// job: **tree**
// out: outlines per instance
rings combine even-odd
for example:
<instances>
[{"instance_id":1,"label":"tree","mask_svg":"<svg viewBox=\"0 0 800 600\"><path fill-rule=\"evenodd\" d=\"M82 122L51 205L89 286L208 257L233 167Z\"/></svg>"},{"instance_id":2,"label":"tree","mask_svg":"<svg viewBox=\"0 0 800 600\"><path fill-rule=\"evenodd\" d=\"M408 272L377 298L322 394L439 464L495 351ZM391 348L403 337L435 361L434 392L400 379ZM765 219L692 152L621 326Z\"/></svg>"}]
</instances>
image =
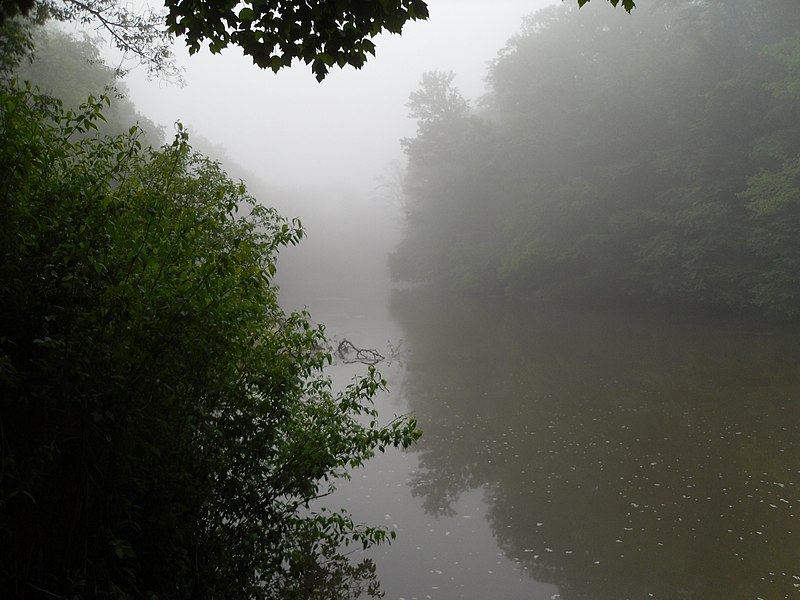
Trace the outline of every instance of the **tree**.
<instances>
[{"instance_id":1,"label":"tree","mask_svg":"<svg viewBox=\"0 0 800 600\"><path fill-rule=\"evenodd\" d=\"M636 5L634 0L609 0L612 6L616 7L620 5L628 12L630 13ZM578 6L582 7L591 0L578 0Z\"/></svg>"},{"instance_id":2,"label":"tree","mask_svg":"<svg viewBox=\"0 0 800 600\"><path fill-rule=\"evenodd\" d=\"M9 46L6 40L30 39L32 25L40 25L48 19L73 22L86 26L92 25L105 30L116 48L123 53L123 60L116 69L118 75L124 75L132 65L137 63L145 66L149 74L180 81L181 73L175 64L172 49L173 35L165 25L163 12L149 8L135 11L130 5L113 0L32 0L29 11L25 8L31 0L19 0L21 9L19 13L29 19L5 18L0 12L0 49L5 54ZM18 42L9 47L14 50ZM18 0L8 0L13 3Z\"/></svg>"},{"instance_id":3,"label":"tree","mask_svg":"<svg viewBox=\"0 0 800 600\"><path fill-rule=\"evenodd\" d=\"M390 259L390 269L394 277L416 281L434 279L469 288L486 285L492 278L492 256L496 254L495 245L501 234L496 228L496 212L493 203L484 201L492 192L483 177L485 165L494 160L493 134L484 121L471 115L469 105L453 84L454 73L435 72L423 73L420 88L411 94L408 105L411 116L417 119L417 136L401 141L409 160L405 182L405 239Z\"/></svg>"},{"instance_id":4,"label":"tree","mask_svg":"<svg viewBox=\"0 0 800 600\"><path fill-rule=\"evenodd\" d=\"M0 7L0 26L17 14L28 14L35 9L43 10L56 19L98 23L109 32L116 46L146 64L150 72L174 76L178 74L169 58L169 43L172 35L183 36L191 55L198 52L206 41L211 52L217 53L230 46L237 46L261 68L277 71L299 60L310 66L317 79L322 82L332 66L361 68L375 51L374 39L382 32L399 33L408 21L428 19L429 14L426 0L275 0L268 2L257 0L235 1L165 0L166 13L150 10L138 14L115 0L2 0ZM629 13L635 5L633 0L622 0L621 4ZM621 0L608 0L615 7ZM577 0L582 7L589 0Z\"/></svg>"},{"instance_id":5,"label":"tree","mask_svg":"<svg viewBox=\"0 0 800 600\"><path fill-rule=\"evenodd\" d=\"M0 86L0 199L3 217L0 229L0 586L2 597L207 598L348 597L347 580L373 590L374 568L351 566L336 554L340 544L370 545L390 538L386 530L356 525L346 512L326 510L320 502L340 477L386 446L408 447L419 435L413 419L401 418L380 426L370 399L385 385L374 370L337 394L321 370L330 360L322 327L311 326L306 313L286 314L278 307L273 279L278 249L300 241L303 229L250 198L243 185L230 181L216 164L192 152L182 127L173 143L160 150L142 149L136 128L119 136L94 135L107 100L91 98L79 111L65 111L56 100L6 82Z\"/></svg>"},{"instance_id":6,"label":"tree","mask_svg":"<svg viewBox=\"0 0 800 600\"><path fill-rule=\"evenodd\" d=\"M411 93L407 105L411 117L417 120L418 125L421 129L425 129L445 120L462 118L468 114L468 103L453 85L454 72L447 72L434 71L423 74L420 89Z\"/></svg>"}]
</instances>

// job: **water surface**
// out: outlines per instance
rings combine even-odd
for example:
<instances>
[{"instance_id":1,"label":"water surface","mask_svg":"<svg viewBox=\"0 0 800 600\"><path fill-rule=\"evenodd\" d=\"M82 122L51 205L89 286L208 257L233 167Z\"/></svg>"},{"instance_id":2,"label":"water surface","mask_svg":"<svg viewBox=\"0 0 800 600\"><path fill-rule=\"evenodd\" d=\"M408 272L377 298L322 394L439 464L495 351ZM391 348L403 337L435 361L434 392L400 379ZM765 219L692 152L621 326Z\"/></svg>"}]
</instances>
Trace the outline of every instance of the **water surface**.
<instances>
[{"instance_id":1,"label":"water surface","mask_svg":"<svg viewBox=\"0 0 800 600\"><path fill-rule=\"evenodd\" d=\"M321 288L312 276L304 285L289 286L287 306L307 304L333 337L390 354L388 342L401 350L381 366L392 391L378 400L385 418L413 411L425 434L413 451L381 454L339 487L331 506L347 506L358 520L396 529L398 540L366 554L375 560L386 599L464 599L507 598L580 600L800 598L800 524L797 511L800 482L800 336L797 329L660 310L572 309L445 298L418 289L390 294L382 265L341 286ZM342 384L360 371L358 366L339 364L331 374ZM336 256L327 256L329 274L337 273Z\"/></svg>"},{"instance_id":2,"label":"water surface","mask_svg":"<svg viewBox=\"0 0 800 600\"><path fill-rule=\"evenodd\" d=\"M528 576L531 593L511 597L537 597L542 582L554 585L562 599L687 598L787 598L800 595L800 532L797 510L800 463L797 443L800 421L800 337L785 328L667 311L573 310L457 300L416 292L395 295L392 311L403 327L409 356L402 394L425 431L406 485L429 517L456 521L463 500L479 493L494 543L504 558ZM431 598L486 597L443 591Z\"/></svg>"}]
</instances>

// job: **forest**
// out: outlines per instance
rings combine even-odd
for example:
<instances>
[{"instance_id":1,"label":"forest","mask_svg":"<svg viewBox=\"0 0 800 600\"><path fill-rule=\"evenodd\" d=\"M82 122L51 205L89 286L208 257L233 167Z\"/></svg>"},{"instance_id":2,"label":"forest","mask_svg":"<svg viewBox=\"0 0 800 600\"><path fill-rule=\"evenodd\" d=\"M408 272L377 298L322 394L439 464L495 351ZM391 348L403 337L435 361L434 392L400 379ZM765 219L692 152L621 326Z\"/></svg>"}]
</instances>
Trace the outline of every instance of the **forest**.
<instances>
[{"instance_id":1,"label":"forest","mask_svg":"<svg viewBox=\"0 0 800 600\"><path fill-rule=\"evenodd\" d=\"M403 141L408 163L404 182L405 206L404 240L390 261L397 280L434 283L453 292L578 303L657 302L790 317L800 316L800 120L800 14L793 0L754 3L747 0L655 0L637 7L634 18L601 4L554 6L531 15L488 68L485 95L473 107L460 95L452 72L427 72L407 105L418 126L416 136Z\"/></svg>"}]
</instances>

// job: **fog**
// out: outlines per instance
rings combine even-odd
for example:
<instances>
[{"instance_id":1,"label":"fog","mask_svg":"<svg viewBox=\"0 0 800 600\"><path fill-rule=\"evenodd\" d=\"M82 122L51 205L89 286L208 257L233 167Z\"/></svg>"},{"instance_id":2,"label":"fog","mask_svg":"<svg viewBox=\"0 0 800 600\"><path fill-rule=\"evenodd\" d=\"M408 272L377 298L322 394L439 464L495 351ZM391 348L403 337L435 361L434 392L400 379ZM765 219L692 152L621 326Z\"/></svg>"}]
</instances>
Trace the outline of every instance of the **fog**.
<instances>
[{"instance_id":1,"label":"fog","mask_svg":"<svg viewBox=\"0 0 800 600\"><path fill-rule=\"evenodd\" d=\"M232 176L244 179L251 193L289 218L300 217L309 237L298 247L281 252L279 276L284 302L293 307L310 306L321 321L327 312L323 299L343 288L358 289L363 304L385 304L388 282L385 259L399 238L401 214L397 195L405 159L399 140L415 135L416 124L408 115L408 95L417 88L424 72L435 70L453 71L461 91L475 103L485 91L486 69L510 37L520 29L522 16L554 2L550 0L504 0L500 2L437 0L431 3L429 20L407 23L401 35L383 34L376 40L377 52L362 69L334 68L320 84L305 64L297 64L276 74L259 69L235 47L214 56L205 50L190 57L180 41L175 43L175 56L184 73L186 85L148 79L145 69L134 69L126 79L130 96L140 113L162 126L168 138L177 119L185 123L198 148L222 160Z\"/></svg>"},{"instance_id":2,"label":"fog","mask_svg":"<svg viewBox=\"0 0 800 600\"><path fill-rule=\"evenodd\" d=\"M233 50L181 59L188 85L184 88L148 81L137 71L129 80L131 97L144 115L166 125L179 118L202 137L222 147L234 175L244 177L257 197L304 221L310 237L284 253L279 264L283 303L292 308L308 306L335 339L347 338L400 359L381 366L392 391L379 402L384 416L413 411L426 431L415 452L382 454L340 487L338 496L358 519L390 525L400 536L393 545L370 553L388 598L506 598L733 597L742 589L752 597L781 597L800 577L781 548L796 547L794 501L782 491L799 484L788 448L798 425L796 398L797 331L725 319L729 311L797 315L800 260L788 231L797 231L797 219L775 208L774 192L792 178L792 125L797 96L790 90L792 51L774 43L793 32L791 3L774 0L764 17L748 11L747 3L652 2L629 15L597 1L580 10L554 2L432 1L430 21L407 24L402 36L381 36L377 55L360 71L335 69L321 85L302 64L279 74L260 72ZM392 292L397 282L428 283L436 293ZM409 93L418 91L415 102L420 124L409 118ZM355 372L339 364L332 374L342 383ZM432 77L420 87L423 72L453 72L455 77ZM761 460L751 451L756 444L772 457ZM686 306L713 312L687 317ZM524 20L548 4L559 8Z\"/></svg>"},{"instance_id":3,"label":"fog","mask_svg":"<svg viewBox=\"0 0 800 600\"><path fill-rule=\"evenodd\" d=\"M376 187L376 177L384 173L392 160L402 158L399 140L414 133L414 123L406 117L408 96L417 86L423 72L437 69L455 72L462 91L472 99L483 94L486 65L520 27L521 17L554 0L503 0L495 2L471 0L435 0L430 3L430 20L407 23L401 35L382 34L376 41L377 52L362 69L333 69L324 82L318 84L307 65L298 64L277 74L259 69L233 47L216 56L204 51L190 57L180 41L174 46L179 65L185 69L186 87L179 87L163 81L148 81L144 69L134 70L127 79L131 97L141 112L166 127L178 120L228 151L230 158L271 186L320 191L317 201L322 204L332 200L323 192L337 186L370 195Z\"/></svg>"},{"instance_id":4,"label":"fog","mask_svg":"<svg viewBox=\"0 0 800 600\"><path fill-rule=\"evenodd\" d=\"M321 84L302 63L275 74L257 69L236 49L187 56L179 40L174 51L187 85L148 80L142 68L127 76L128 100L170 138L174 121L184 122L198 149L219 160L259 201L303 222L308 237L279 256L277 280L284 309L308 306L335 343L343 338L381 353L389 390L376 400L382 419L411 412L425 433L411 451L379 454L331 496L361 520L396 530L398 541L349 559L373 558L388 598L507 598L566 599L788 597L800 587L798 523L800 404L800 245L800 13L795 0L642 0L632 15L599 0L579 9L573 0L431 0L429 21L407 23L401 36L383 35L363 70L334 69ZM366 367L335 359L329 374L340 388Z\"/></svg>"}]
</instances>

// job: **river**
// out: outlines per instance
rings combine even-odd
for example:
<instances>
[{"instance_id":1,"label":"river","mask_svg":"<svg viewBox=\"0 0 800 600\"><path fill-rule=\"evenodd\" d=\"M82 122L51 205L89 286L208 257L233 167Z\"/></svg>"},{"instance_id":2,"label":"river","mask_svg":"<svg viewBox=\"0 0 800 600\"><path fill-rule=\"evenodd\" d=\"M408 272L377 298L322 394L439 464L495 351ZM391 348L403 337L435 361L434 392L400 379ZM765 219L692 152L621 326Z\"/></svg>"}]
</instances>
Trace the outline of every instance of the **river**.
<instances>
[{"instance_id":1,"label":"river","mask_svg":"<svg viewBox=\"0 0 800 600\"><path fill-rule=\"evenodd\" d=\"M800 598L800 447L800 336L795 328L666 310L548 308L493 299L471 300L443 297L422 289L391 291L385 274L376 270L344 286L321 288L312 276L285 292L289 305L307 304L333 338L380 350L389 359L381 365L391 390L377 401L384 417L412 412L425 434L412 451L381 454L340 485L331 506L345 505L358 520L388 526L399 534L391 545L369 550L387 599L507 599L615 600L656 598L714 600ZM358 372L357 366L338 364L331 373L342 384Z\"/></svg>"}]
</instances>

